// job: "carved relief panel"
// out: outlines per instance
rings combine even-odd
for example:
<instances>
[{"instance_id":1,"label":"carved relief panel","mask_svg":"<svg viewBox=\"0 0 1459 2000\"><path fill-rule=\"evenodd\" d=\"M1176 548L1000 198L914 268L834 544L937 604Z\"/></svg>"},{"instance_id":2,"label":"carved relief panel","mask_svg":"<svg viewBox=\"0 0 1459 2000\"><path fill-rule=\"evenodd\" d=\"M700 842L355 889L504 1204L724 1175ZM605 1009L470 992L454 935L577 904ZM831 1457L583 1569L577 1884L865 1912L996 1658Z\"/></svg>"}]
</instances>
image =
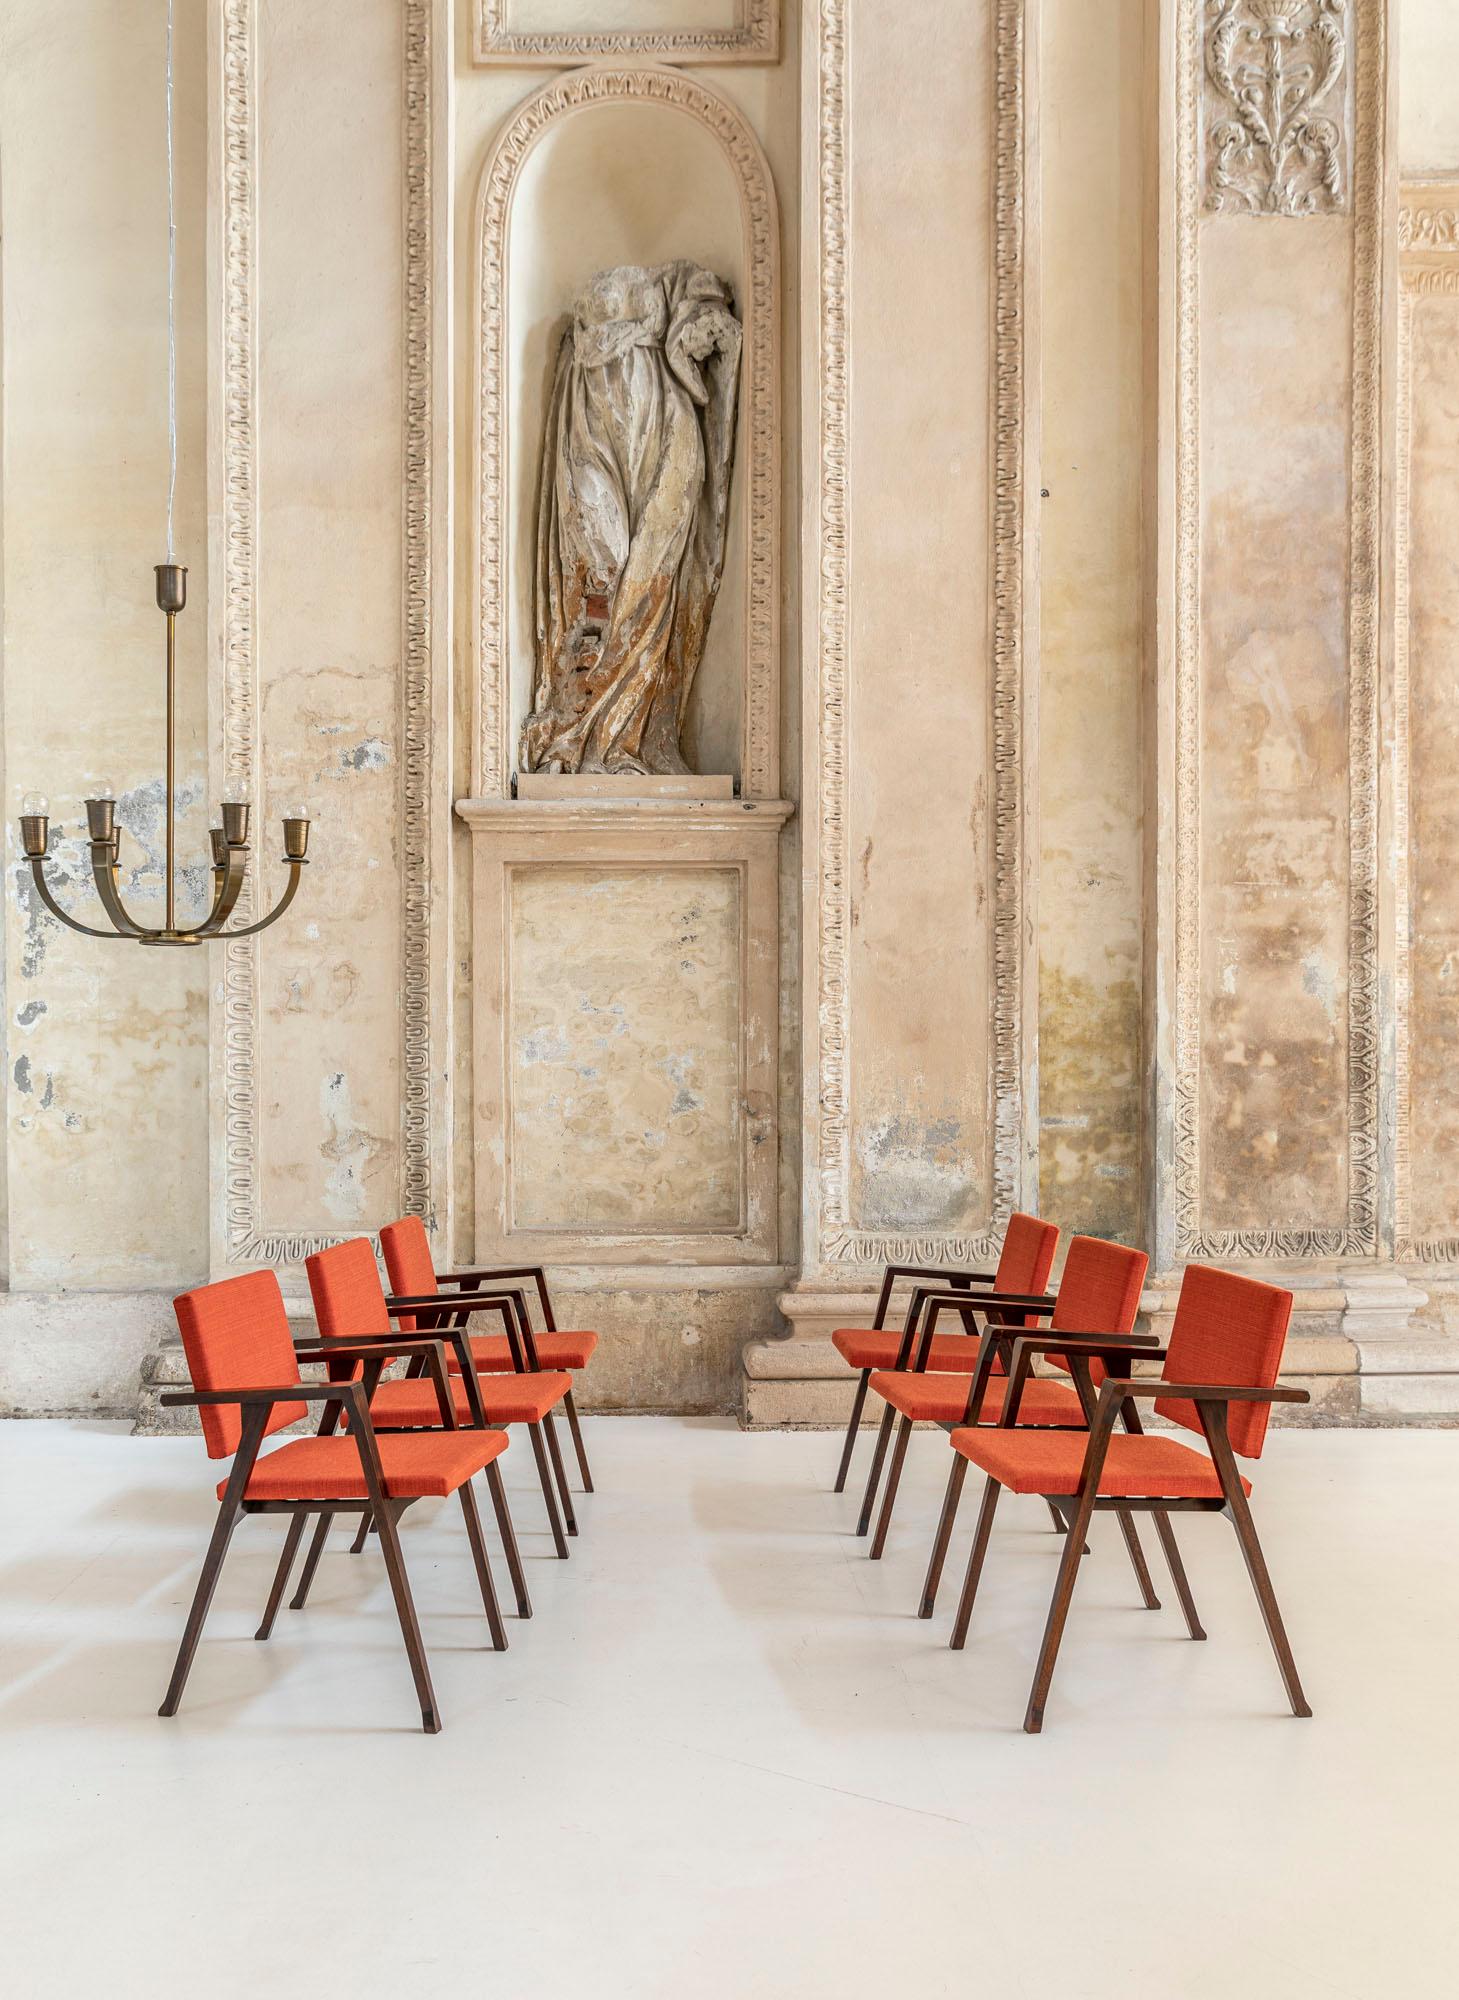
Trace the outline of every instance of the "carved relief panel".
<instances>
[{"instance_id":1,"label":"carved relief panel","mask_svg":"<svg viewBox=\"0 0 1459 2000\"><path fill-rule=\"evenodd\" d=\"M572 66L597 58L635 58L698 65L721 63L774 63L779 57L780 0L476 0L474 52L478 65L506 64L536 67Z\"/></svg>"}]
</instances>

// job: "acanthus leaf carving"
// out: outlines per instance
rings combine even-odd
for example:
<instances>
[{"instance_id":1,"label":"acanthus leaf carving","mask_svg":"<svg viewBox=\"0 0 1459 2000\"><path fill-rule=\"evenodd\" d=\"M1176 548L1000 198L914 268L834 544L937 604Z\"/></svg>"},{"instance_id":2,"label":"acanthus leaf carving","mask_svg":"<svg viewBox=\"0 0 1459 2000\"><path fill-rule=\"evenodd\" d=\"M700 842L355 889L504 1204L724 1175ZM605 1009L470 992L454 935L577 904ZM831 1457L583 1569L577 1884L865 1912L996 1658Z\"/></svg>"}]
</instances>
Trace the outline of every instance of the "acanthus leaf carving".
<instances>
[{"instance_id":1,"label":"acanthus leaf carving","mask_svg":"<svg viewBox=\"0 0 1459 2000\"><path fill-rule=\"evenodd\" d=\"M1348 65L1347 0L1206 0L1203 55L1206 80L1206 206L1209 211L1296 217L1343 210L1347 203L1344 81Z\"/></svg>"}]
</instances>

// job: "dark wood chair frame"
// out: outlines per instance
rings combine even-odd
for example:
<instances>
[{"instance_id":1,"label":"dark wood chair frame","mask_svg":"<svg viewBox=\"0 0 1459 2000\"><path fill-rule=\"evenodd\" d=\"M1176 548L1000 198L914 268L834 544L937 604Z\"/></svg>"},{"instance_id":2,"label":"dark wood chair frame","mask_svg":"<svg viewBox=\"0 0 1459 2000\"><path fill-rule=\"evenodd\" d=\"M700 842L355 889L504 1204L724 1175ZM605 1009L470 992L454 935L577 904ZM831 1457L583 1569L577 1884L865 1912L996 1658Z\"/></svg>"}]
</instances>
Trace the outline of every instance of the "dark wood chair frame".
<instances>
[{"instance_id":1,"label":"dark wood chair frame","mask_svg":"<svg viewBox=\"0 0 1459 2000\"><path fill-rule=\"evenodd\" d=\"M454 1286L473 1296L479 1293L482 1284L489 1282L496 1288L502 1280L531 1279L535 1287L545 1334L558 1332L553 1311L544 1266L523 1266L434 1273L438 1286ZM564 1409L585 1492L592 1493L594 1489L573 1393L570 1389L564 1399ZM519 1291L513 1291L524 1333L530 1338L531 1328L523 1294ZM439 1306L439 1297L433 1302Z\"/></svg>"},{"instance_id":2,"label":"dark wood chair frame","mask_svg":"<svg viewBox=\"0 0 1459 2000\"><path fill-rule=\"evenodd\" d=\"M956 1421L938 1422L944 1432L978 1423L995 1362L1002 1360L1008 1384L998 1425L1011 1428L1032 1364L1032 1348L1015 1357L1025 1326L1009 1323L1008 1314L1023 1322L1029 1315L1048 1316L1055 1302L1043 1297L1004 1295L998 1300L996 1316L986 1316L962 1414ZM925 1316L910 1371L924 1372L940 1312L955 1311L968 1333L969 1323L995 1302L990 1298L970 1308L961 1293L923 1293ZM901 1416L871 1556L879 1559L885 1545L914 1419ZM946 1498L918 1616L931 1617L942 1563L957 1510L960 1487ZM1117 1510L1120 1530L1145 1608L1160 1609L1135 1522L1128 1510ZM1086 1430L1095 1406L1087 1359L1081 1370L1071 1362L1071 1375L1084 1412L1080 1424L1039 1426L1051 1430ZM1156 1351L1155 1336L1112 1336L1071 1332L1070 1339L1115 1339L1113 1373L1128 1350ZM1067 1532L1067 1513L1051 1499L1046 1502L1056 1532ZM870 1483L862 1517L868 1521L876 1490ZM1057 1337L1051 1335L1046 1352L1062 1353ZM883 1428L889 1432L894 1409L888 1403Z\"/></svg>"},{"instance_id":3,"label":"dark wood chair frame","mask_svg":"<svg viewBox=\"0 0 1459 2000\"><path fill-rule=\"evenodd\" d=\"M944 1309L957 1313L963 1333L971 1342L981 1339L980 1314L988 1328L1021 1326L1030 1314L1048 1316L1057 1302L1053 1296L988 1293L972 1296L962 1289L939 1292L920 1286L913 1291L892 1372L927 1372L937 1318ZM889 1403L883 1411L856 1529L857 1536L866 1536L897 1413ZM871 1556L880 1558L913 1421L904 1417L888 1477L888 1488ZM993 1348L987 1357L987 1371L991 1373L995 1354L1002 1350ZM986 1375L973 1408L980 1407ZM972 1372L976 1375L976 1355Z\"/></svg>"},{"instance_id":4,"label":"dark wood chair frame","mask_svg":"<svg viewBox=\"0 0 1459 2000\"><path fill-rule=\"evenodd\" d=\"M389 1295L385 1303L392 1318L408 1314L416 1319L419 1332L449 1341L456 1355L464 1381L478 1380L475 1400L467 1392L473 1410L480 1408L481 1396L477 1370L470 1351L469 1316L478 1311L495 1311L502 1317L515 1373L542 1372L524 1296L518 1289L488 1294L474 1291L469 1298L443 1300L437 1295ZM550 1410L539 1422L527 1426L557 1556L565 1560L569 1554L563 1531L575 1538L578 1525L553 1416ZM370 1525L365 1521L355 1544L358 1550ZM571 1397L571 1389L563 1399L565 1409ZM408 1373L419 1373L419 1367L413 1363Z\"/></svg>"},{"instance_id":5,"label":"dark wood chair frame","mask_svg":"<svg viewBox=\"0 0 1459 2000\"><path fill-rule=\"evenodd\" d=\"M888 1264L885 1268L873 1322L868 1331L884 1331L895 1287L899 1280L923 1278L934 1279L965 1292L996 1284L996 1273L963 1271L951 1268ZM860 1371L833 1490L838 1493L844 1490L855 1445L858 1436L872 1369ZM907 1352L908 1342L919 1310L915 1291L903 1323L903 1353Z\"/></svg>"},{"instance_id":6,"label":"dark wood chair frame","mask_svg":"<svg viewBox=\"0 0 1459 2000\"><path fill-rule=\"evenodd\" d=\"M1096 1511L1146 1512L1152 1516L1169 1561L1190 1638L1202 1641L1205 1637L1168 1517L1173 1513L1223 1514L1234 1527L1294 1716L1309 1718L1312 1712L1301 1685L1229 1437L1228 1414L1231 1403L1307 1404L1309 1392L1296 1388L1177 1383L1158 1377L1133 1379L1110 1372L1095 1397L1077 1495L1043 1496L1067 1514L1068 1528L1023 1726L1027 1733L1039 1733L1090 1521ZM1128 1428L1141 1432L1135 1401L1169 1397L1194 1402L1223 1496L1219 1498L1101 1496L1098 1487L1117 1417L1124 1416ZM1036 1352L1064 1352L1081 1378L1081 1394L1090 1391L1089 1359L1164 1360L1167 1349L1105 1339L1083 1342L1067 1334L1052 1334L1016 1341L1008 1396L1015 1408ZM964 1645L1002 1486L988 1475L950 1646L960 1650ZM953 1506L970 1462L957 1454L948 1488Z\"/></svg>"},{"instance_id":7,"label":"dark wood chair frame","mask_svg":"<svg viewBox=\"0 0 1459 2000\"><path fill-rule=\"evenodd\" d=\"M160 1398L165 1407L239 1406L241 1433L160 1715L170 1717L178 1710L233 1533L242 1515L286 1515L290 1522L256 1640L268 1640L306 1521L317 1512L326 1523L336 1514L367 1510L374 1518L426 1733L438 1733L441 1723L400 1545L397 1524L412 1500L389 1498L368 1402L388 1360L407 1350L429 1370L435 1384L444 1429L458 1429L442 1343L431 1340L404 1342L389 1340L294 1343L299 1360L350 1360L363 1366L363 1376L345 1382L295 1382L282 1385L169 1393ZM346 1412L347 1431L356 1444L367 1492L365 1498L248 1501L243 1497L264 1441L269 1414L279 1403L323 1404L326 1423ZM503 1651L508 1643L496 1596L474 1495L469 1480L457 1489L494 1649ZM484 1468L515 1582L521 1568L497 1463Z\"/></svg>"}]
</instances>

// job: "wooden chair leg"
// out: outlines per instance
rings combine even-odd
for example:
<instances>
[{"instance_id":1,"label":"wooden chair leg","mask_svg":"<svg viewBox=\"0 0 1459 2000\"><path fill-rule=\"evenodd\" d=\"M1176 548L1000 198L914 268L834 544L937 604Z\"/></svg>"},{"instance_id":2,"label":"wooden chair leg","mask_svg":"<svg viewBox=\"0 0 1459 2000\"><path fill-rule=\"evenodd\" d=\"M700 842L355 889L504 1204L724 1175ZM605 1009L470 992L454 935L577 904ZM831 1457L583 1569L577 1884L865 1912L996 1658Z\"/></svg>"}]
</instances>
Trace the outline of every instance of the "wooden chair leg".
<instances>
[{"instance_id":1,"label":"wooden chair leg","mask_svg":"<svg viewBox=\"0 0 1459 2000\"><path fill-rule=\"evenodd\" d=\"M867 1533L896 1412L887 1404L879 1429L856 1531L859 1537Z\"/></svg>"},{"instance_id":2,"label":"wooden chair leg","mask_svg":"<svg viewBox=\"0 0 1459 2000\"><path fill-rule=\"evenodd\" d=\"M420 1707L423 1731L437 1734L441 1726L420 1631L404 1565L396 1525L399 1508L386 1502L375 1510L377 1530Z\"/></svg>"},{"instance_id":3,"label":"wooden chair leg","mask_svg":"<svg viewBox=\"0 0 1459 2000\"><path fill-rule=\"evenodd\" d=\"M986 1482L963 1588L949 1644L951 1649L960 1650L964 1646L983 1564L991 1535L995 1513L1002 1490L1000 1484L990 1475Z\"/></svg>"},{"instance_id":4,"label":"wooden chair leg","mask_svg":"<svg viewBox=\"0 0 1459 2000\"><path fill-rule=\"evenodd\" d=\"M256 1640L266 1641L270 1636L299 1544L308 1519L308 1510L300 1510L291 1516L268 1599L262 1623L255 1634Z\"/></svg>"},{"instance_id":5,"label":"wooden chair leg","mask_svg":"<svg viewBox=\"0 0 1459 2000\"><path fill-rule=\"evenodd\" d=\"M868 1390L870 1369L862 1369L860 1375L846 1432L833 1490L838 1494L844 1490Z\"/></svg>"},{"instance_id":6,"label":"wooden chair leg","mask_svg":"<svg viewBox=\"0 0 1459 2000\"><path fill-rule=\"evenodd\" d=\"M1174 1531L1174 1526L1165 1510L1156 1508L1152 1513L1156 1531L1161 1543L1168 1569L1172 1578L1191 1640L1205 1640L1206 1634L1200 1623Z\"/></svg>"},{"instance_id":7,"label":"wooden chair leg","mask_svg":"<svg viewBox=\"0 0 1459 2000\"><path fill-rule=\"evenodd\" d=\"M320 1512L294 1597L290 1601L290 1609L301 1610L306 1604L333 1520L333 1513L326 1508Z\"/></svg>"},{"instance_id":8,"label":"wooden chair leg","mask_svg":"<svg viewBox=\"0 0 1459 2000\"><path fill-rule=\"evenodd\" d=\"M499 1466L493 1462L486 1467L488 1489L492 1502L516 1599L518 1614L525 1620L532 1616L531 1603L520 1554Z\"/></svg>"},{"instance_id":9,"label":"wooden chair leg","mask_svg":"<svg viewBox=\"0 0 1459 2000\"><path fill-rule=\"evenodd\" d=\"M870 1553L871 1559L880 1559L884 1549L913 1424L912 1418L902 1415L890 1461L880 1514Z\"/></svg>"},{"instance_id":10,"label":"wooden chair leg","mask_svg":"<svg viewBox=\"0 0 1459 2000\"><path fill-rule=\"evenodd\" d=\"M206 1554L167 1692L158 1714L168 1718L177 1712L240 1509L239 1499L230 1486L221 1504Z\"/></svg>"},{"instance_id":11,"label":"wooden chair leg","mask_svg":"<svg viewBox=\"0 0 1459 2000\"><path fill-rule=\"evenodd\" d=\"M349 1553L356 1556L362 1552L373 1526L373 1513L367 1508L362 1512L356 1536L350 1546Z\"/></svg>"},{"instance_id":12,"label":"wooden chair leg","mask_svg":"<svg viewBox=\"0 0 1459 2000\"><path fill-rule=\"evenodd\" d=\"M1155 1593L1136 1525L1131 1511L1125 1508L1116 1509L1121 1532L1144 1604L1147 1609L1158 1610L1161 1603Z\"/></svg>"},{"instance_id":13,"label":"wooden chair leg","mask_svg":"<svg viewBox=\"0 0 1459 2000\"><path fill-rule=\"evenodd\" d=\"M557 1557L565 1560L569 1553L558 1511L551 1473L539 1423L530 1423L528 1429Z\"/></svg>"},{"instance_id":14,"label":"wooden chair leg","mask_svg":"<svg viewBox=\"0 0 1459 2000\"><path fill-rule=\"evenodd\" d=\"M1063 1535L1066 1531L1066 1524L1061 1513L1051 1498L1046 1498L1046 1505L1056 1532Z\"/></svg>"},{"instance_id":15,"label":"wooden chair leg","mask_svg":"<svg viewBox=\"0 0 1459 2000\"><path fill-rule=\"evenodd\" d=\"M953 1462L918 1612L919 1618L932 1618L936 1595L968 1468L968 1461L957 1453L952 1453Z\"/></svg>"},{"instance_id":16,"label":"wooden chair leg","mask_svg":"<svg viewBox=\"0 0 1459 2000\"><path fill-rule=\"evenodd\" d=\"M582 1435L573 1392L569 1390L564 1399L564 1408L585 1492L592 1493L594 1488Z\"/></svg>"},{"instance_id":17,"label":"wooden chair leg","mask_svg":"<svg viewBox=\"0 0 1459 2000\"><path fill-rule=\"evenodd\" d=\"M568 1535L577 1536L578 1529L553 1415L549 1412L543 1419L542 1423Z\"/></svg>"},{"instance_id":18,"label":"wooden chair leg","mask_svg":"<svg viewBox=\"0 0 1459 2000\"><path fill-rule=\"evenodd\" d=\"M498 1604L474 1494L467 1480L459 1489L460 1501L494 1649L507 1650L508 1640Z\"/></svg>"},{"instance_id":19,"label":"wooden chair leg","mask_svg":"<svg viewBox=\"0 0 1459 2000\"><path fill-rule=\"evenodd\" d=\"M1092 1484L1073 1514L1061 1558L1023 1727L1028 1734L1041 1732L1045 1705L1094 1507L1096 1485Z\"/></svg>"},{"instance_id":20,"label":"wooden chair leg","mask_svg":"<svg viewBox=\"0 0 1459 2000\"><path fill-rule=\"evenodd\" d=\"M1302 1688L1248 1504L1233 1462L1228 1457L1229 1479L1226 1467L1218 1466L1222 1473L1230 1513L1294 1716L1305 1718L1313 1714Z\"/></svg>"}]
</instances>

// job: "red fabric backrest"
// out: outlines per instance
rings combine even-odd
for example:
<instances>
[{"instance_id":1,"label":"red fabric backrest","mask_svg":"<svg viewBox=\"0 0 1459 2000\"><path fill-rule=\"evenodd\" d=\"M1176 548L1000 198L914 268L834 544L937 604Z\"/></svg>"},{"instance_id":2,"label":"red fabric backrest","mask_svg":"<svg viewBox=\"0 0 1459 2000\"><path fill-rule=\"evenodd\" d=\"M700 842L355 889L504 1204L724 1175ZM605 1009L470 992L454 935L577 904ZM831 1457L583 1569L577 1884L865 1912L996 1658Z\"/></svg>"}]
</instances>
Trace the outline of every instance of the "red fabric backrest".
<instances>
[{"instance_id":1,"label":"red fabric backrest","mask_svg":"<svg viewBox=\"0 0 1459 2000\"><path fill-rule=\"evenodd\" d=\"M1028 1296L1044 1294L1056 1250L1059 1232L1056 1226L1016 1211L1009 1219L996 1272L995 1287L997 1291ZM1024 1316L1022 1322L1026 1327L1042 1324L1036 1316Z\"/></svg>"},{"instance_id":2,"label":"red fabric backrest","mask_svg":"<svg viewBox=\"0 0 1459 2000\"><path fill-rule=\"evenodd\" d=\"M356 1238L310 1255L305 1263L319 1334L326 1338L373 1338L393 1331L373 1247L367 1238Z\"/></svg>"},{"instance_id":3,"label":"red fabric backrest","mask_svg":"<svg viewBox=\"0 0 1459 2000\"><path fill-rule=\"evenodd\" d=\"M174 1308L194 1388L201 1392L228 1389L279 1387L301 1380L277 1275L271 1270L246 1274L195 1289L174 1298ZM239 1405L214 1405L201 1408L201 1424L209 1456L216 1458L232 1454L238 1448L243 1424ZM293 1401L273 1406L266 1423L266 1435L291 1424L308 1414L306 1403Z\"/></svg>"},{"instance_id":4,"label":"red fabric backrest","mask_svg":"<svg viewBox=\"0 0 1459 2000\"><path fill-rule=\"evenodd\" d=\"M1134 1326L1149 1260L1146 1253L1107 1241L1077 1235L1071 1239L1050 1325L1053 1331L1129 1334ZM1097 1384L1106 1372L1103 1362L1091 1360L1091 1377ZM1067 1360L1057 1354L1046 1358L1068 1372Z\"/></svg>"},{"instance_id":5,"label":"red fabric backrest","mask_svg":"<svg viewBox=\"0 0 1459 2000\"><path fill-rule=\"evenodd\" d=\"M1184 1275L1162 1375L1170 1381L1270 1388L1277 1382L1293 1301L1291 1292L1210 1267L1190 1265ZM1271 1407L1266 1404L1231 1404L1229 1409L1229 1437L1234 1450L1252 1459L1261 1455ZM1167 1419L1199 1432L1202 1428L1196 1405L1188 1399L1161 1397L1154 1408Z\"/></svg>"},{"instance_id":6,"label":"red fabric backrest","mask_svg":"<svg viewBox=\"0 0 1459 2000\"><path fill-rule=\"evenodd\" d=\"M428 1236L423 1221L418 1216L410 1216L385 1226L380 1230L380 1242L392 1294L399 1296L425 1296L437 1293L436 1277ZM402 1315L396 1323L404 1331L414 1330L418 1324L415 1315Z\"/></svg>"}]
</instances>

